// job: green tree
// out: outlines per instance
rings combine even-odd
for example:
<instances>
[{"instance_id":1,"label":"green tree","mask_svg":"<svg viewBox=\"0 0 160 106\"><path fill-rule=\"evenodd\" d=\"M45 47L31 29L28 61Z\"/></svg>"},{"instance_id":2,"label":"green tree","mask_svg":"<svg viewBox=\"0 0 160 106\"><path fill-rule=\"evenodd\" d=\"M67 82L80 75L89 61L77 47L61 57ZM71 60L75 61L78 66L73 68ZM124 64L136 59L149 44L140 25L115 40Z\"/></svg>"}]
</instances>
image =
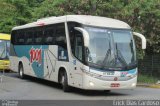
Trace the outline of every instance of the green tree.
<instances>
[{"instance_id":1,"label":"green tree","mask_svg":"<svg viewBox=\"0 0 160 106\"><path fill-rule=\"evenodd\" d=\"M11 29L15 24L14 21L13 22L16 12L16 8L12 5L3 1L1 1L0 4L0 9L1 7L0 12L0 32L3 33L9 33Z\"/></svg>"},{"instance_id":2,"label":"green tree","mask_svg":"<svg viewBox=\"0 0 160 106\"><path fill-rule=\"evenodd\" d=\"M147 40L147 48L146 52L147 54L152 53L159 53L160 51L160 19L160 0L1 0L0 5L0 13L1 17L0 22L0 31L3 32L10 32L10 31L13 26L25 24L30 22L35 21L40 18L48 17L53 16L57 16L71 14L95 15L113 18L118 19L124 21L130 25L134 31L140 32L141 33L146 36ZM138 50L140 58L144 56L143 52L139 49ZM138 48L139 46L140 49L140 42L136 42Z\"/></svg>"}]
</instances>

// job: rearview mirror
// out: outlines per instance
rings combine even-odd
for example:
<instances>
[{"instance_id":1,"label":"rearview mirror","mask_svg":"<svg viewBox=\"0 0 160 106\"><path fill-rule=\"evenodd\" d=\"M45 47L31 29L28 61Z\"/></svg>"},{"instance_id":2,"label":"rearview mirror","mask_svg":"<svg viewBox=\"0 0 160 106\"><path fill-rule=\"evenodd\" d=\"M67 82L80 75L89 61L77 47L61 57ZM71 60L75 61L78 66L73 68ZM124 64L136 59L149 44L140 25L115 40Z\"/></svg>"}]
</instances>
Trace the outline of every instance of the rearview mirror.
<instances>
[{"instance_id":1,"label":"rearview mirror","mask_svg":"<svg viewBox=\"0 0 160 106\"><path fill-rule=\"evenodd\" d=\"M142 49L146 49L146 37L145 39L144 35L141 34L136 32L133 32L133 36L134 35L141 38L142 44Z\"/></svg>"},{"instance_id":2,"label":"rearview mirror","mask_svg":"<svg viewBox=\"0 0 160 106\"><path fill-rule=\"evenodd\" d=\"M88 47L89 45L89 36L88 32L84 29L80 27L74 27L74 29L81 32L83 36L84 40L84 46Z\"/></svg>"}]
</instances>

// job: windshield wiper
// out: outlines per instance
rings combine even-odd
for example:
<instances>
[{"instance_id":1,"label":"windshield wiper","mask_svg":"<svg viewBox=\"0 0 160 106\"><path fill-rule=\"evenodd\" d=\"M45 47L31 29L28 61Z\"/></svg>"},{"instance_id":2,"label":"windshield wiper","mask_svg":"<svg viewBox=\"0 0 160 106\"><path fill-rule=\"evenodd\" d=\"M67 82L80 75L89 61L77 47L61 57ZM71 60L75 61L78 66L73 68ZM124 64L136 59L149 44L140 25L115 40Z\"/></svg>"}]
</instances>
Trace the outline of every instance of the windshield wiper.
<instances>
[{"instance_id":1,"label":"windshield wiper","mask_svg":"<svg viewBox=\"0 0 160 106\"><path fill-rule=\"evenodd\" d=\"M105 57L102 63L102 68L107 67L104 65L108 64L109 60L109 55L111 59L111 44L110 43L112 42L109 42L109 48L106 53L105 56ZM113 60L111 61L110 62L109 64L111 64Z\"/></svg>"},{"instance_id":2,"label":"windshield wiper","mask_svg":"<svg viewBox=\"0 0 160 106\"><path fill-rule=\"evenodd\" d=\"M103 69L105 67L106 63L108 63L109 58L108 60L110 53L111 55L111 49L108 49L106 55L105 53L105 57L102 63Z\"/></svg>"},{"instance_id":3,"label":"windshield wiper","mask_svg":"<svg viewBox=\"0 0 160 106\"><path fill-rule=\"evenodd\" d=\"M1 55L0 56L1 59L2 57L5 52L5 47L4 50L3 50Z\"/></svg>"},{"instance_id":4,"label":"windshield wiper","mask_svg":"<svg viewBox=\"0 0 160 106\"><path fill-rule=\"evenodd\" d=\"M117 44L116 42L116 49L117 53L116 58L118 58L118 59L126 68L127 64L120 50L118 49ZM116 63L116 60L115 61Z\"/></svg>"}]
</instances>

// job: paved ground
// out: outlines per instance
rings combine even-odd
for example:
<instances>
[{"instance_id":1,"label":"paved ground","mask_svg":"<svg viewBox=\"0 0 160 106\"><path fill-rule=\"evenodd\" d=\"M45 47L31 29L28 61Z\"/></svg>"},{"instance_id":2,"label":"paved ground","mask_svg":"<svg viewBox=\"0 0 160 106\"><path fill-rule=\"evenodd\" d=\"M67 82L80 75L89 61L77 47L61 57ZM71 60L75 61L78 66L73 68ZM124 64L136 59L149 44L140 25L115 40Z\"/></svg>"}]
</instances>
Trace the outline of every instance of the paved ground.
<instances>
[{"instance_id":1,"label":"paved ground","mask_svg":"<svg viewBox=\"0 0 160 106\"><path fill-rule=\"evenodd\" d=\"M109 93L107 93L103 91L86 91L74 88L70 93L64 93L61 88L60 85L52 82L41 80L29 77L23 80L18 78L18 75L15 73L6 73L4 77L3 75L3 81L4 82L0 83L0 99L18 100L116 100L129 99L144 100L159 99L160 101L160 89L151 88L147 88L137 87L136 89L132 90L113 90Z\"/></svg>"}]
</instances>

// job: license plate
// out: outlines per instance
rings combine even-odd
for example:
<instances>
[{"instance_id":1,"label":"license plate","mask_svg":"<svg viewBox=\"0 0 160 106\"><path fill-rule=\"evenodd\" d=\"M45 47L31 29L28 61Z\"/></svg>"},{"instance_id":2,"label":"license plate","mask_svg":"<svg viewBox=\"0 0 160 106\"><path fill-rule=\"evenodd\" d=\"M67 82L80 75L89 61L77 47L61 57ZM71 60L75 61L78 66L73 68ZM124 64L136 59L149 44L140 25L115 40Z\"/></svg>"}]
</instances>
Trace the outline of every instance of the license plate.
<instances>
[{"instance_id":1,"label":"license plate","mask_svg":"<svg viewBox=\"0 0 160 106\"><path fill-rule=\"evenodd\" d=\"M109 72L104 72L103 75L107 76L111 76L115 75L115 72L113 71Z\"/></svg>"},{"instance_id":2,"label":"license plate","mask_svg":"<svg viewBox=\"0 0 160 106\"><path fill-rule=\"evenodd\" d=\"M121 85L118 83L111 83L111 87L119 87Z\"/></svg>"}]
</instances>

